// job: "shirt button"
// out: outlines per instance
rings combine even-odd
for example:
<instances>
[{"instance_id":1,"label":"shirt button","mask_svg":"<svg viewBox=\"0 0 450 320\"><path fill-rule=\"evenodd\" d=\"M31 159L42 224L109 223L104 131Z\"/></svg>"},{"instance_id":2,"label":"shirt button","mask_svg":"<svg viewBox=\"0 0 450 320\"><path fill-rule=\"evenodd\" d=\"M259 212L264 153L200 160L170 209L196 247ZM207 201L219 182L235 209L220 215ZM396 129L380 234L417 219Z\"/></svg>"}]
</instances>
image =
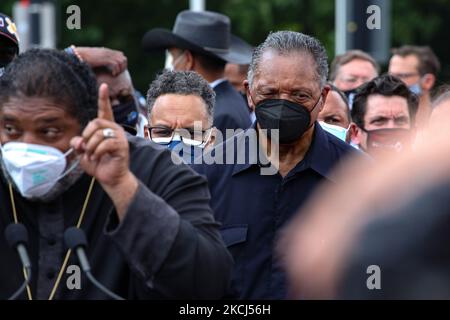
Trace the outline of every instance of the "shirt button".
<instances>
[{"instance_id":1,"label":"shirt button","mask_svg":"<svg viewBox=\"0 0 450 320\"><path fill-rule=\"evenodd\" d=\"M51 239L47 239L49 240L47 241L49 246L54 246L56 244L56 240L53 238L49 238Z\"/></svg>"}]
</instances>

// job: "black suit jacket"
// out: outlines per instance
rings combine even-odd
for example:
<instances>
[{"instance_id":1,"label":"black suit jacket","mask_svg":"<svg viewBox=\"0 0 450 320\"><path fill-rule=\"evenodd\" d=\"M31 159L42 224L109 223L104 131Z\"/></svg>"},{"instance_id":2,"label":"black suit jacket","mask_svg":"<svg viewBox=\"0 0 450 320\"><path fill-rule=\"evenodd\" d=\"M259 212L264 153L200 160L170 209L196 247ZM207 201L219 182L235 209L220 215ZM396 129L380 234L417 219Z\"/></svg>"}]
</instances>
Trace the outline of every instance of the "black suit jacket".
<instances>
[{"instance_id":1,"label":"black suit jacket","mask_svg":"<svg viewBox=\"0 0 450 320\"><path fill-rule=\"evenodd\" d=\"M214 88L216 95L216 100L214 114L214 126L222 132L224 139L226 136L226 129L248 129L251 125L250 116L246 104L242 97L234 87L227 81L223 81Z\"/></svg>"}]
</instances>

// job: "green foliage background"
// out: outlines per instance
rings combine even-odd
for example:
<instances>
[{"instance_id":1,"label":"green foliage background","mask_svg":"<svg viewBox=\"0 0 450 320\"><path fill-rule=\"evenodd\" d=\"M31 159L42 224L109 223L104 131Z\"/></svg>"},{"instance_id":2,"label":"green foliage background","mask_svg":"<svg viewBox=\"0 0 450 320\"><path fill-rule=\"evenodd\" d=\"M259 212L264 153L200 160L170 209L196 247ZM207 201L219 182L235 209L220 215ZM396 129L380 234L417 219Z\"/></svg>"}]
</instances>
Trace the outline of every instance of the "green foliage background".
<instances>
[{"instance_id":1,"label":"green foliage background","mask_svg":"<svg viewBox=\"0 0 450 320\"><path fill-rule=\"evenodd\" d=\"M149 84L163 65L164 55L146 55L141 48L141 38L146 31L157 26L171 29L177 13L189 6L189 0L55 0L58 11L59 48L63 48L71 44L80 45L111 47L124 51L129 59L129 68L136 86L140 91L145 92ZM207 0L207 9L227 14L231 18L233 32L255 46L263 41L269 31L287 29L308 33L320 39L327 49L331 61L334 54L334 0ZM448 39L448 20L450 16L450 0L392 0L392 46L407 44L429 45L433 48L441 60L443 67L440 83L450 80L450 43ZM82 29L70 31L65 26L67 17L66 8L72 4L80 5L82 16ZM0 11L11 15L13 0L0 0Z\"/></svg>"}]
</instances>

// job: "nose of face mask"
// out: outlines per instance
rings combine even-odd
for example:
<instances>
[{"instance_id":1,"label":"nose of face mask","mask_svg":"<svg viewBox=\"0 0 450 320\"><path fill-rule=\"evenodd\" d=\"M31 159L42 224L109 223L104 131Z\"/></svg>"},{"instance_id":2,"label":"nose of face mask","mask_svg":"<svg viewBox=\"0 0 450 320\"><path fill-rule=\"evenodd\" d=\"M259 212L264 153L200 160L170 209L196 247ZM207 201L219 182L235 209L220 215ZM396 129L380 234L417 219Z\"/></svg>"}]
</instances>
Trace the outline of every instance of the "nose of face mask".
<instances>
[{"instance_id":1,"label":"nose of face mask","mask_svg":"<svg viewBox=\"0 0 450 320\"><path fill-rule=\"evenodd\" d=\"M203 151L203 148L201 147L192 146L184 144L179 137L175 136L174 138L166 147L174 153L176 154L182 159L183 163L188 164L194 164L194 160L198 158L202 155Z\"/></svg>"},{"instance_id":2,"label":"nose of face mask","mask_svg":"<svg viewBox=\"0 0 450 320\"><path fill-rule=\"evenodd\" d=\"M344 128L339 126L333 125L320 121L319 123L324 130L335 136L341 140L345 142L346 140L348 129L349 128Z\"/></svg>"},{"instance_id":3,"label":"nose of face mask","mask_svg":"<svg viewBox=\"0 0 450 320\"><path fill-rule=\"evenodd\" d=\"M184 56L184 52L181 54L175 59L174 59L172 54L168 51L166 51L165 69L170 71L174 71L179 62L181 61Z\"/></svg>"},{"instance_id":4,"label":"nose of face mask","mask_svg":"<svg viewBox=\"0 0 450 320\"><path fill-rule=\"evenodd\" d=\"M6 171L23 197L28 198L37 198L46 194L52 189L56 182L72 171L78 163L64 173L67 163L66 158L73 150L72 148L64 154L57 149L49 146L38 145L16 142L10 142L1 147L1 151L3 164Z\"/></svg>"}]
</instances>

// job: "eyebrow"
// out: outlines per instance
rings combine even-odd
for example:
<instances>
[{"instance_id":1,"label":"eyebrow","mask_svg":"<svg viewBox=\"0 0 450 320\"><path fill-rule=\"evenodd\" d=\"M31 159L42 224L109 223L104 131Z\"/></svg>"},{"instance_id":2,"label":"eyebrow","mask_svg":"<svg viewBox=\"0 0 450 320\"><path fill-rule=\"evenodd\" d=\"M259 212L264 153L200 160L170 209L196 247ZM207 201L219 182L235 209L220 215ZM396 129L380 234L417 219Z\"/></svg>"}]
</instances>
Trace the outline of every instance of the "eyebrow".
<instances>
[{"instance_id":1,"label":"eyebrow","mask_svg":"<svg viewBox=\"0 0 450 320\"><path fill-rule=\"evenodd\" d=\"M407 120L410 118L406 115L400 115L402 116L394 117L394 120Z\"/></svg>"},{"instance_id":2,"label":"eyebrow","mask_svg":"<svg viewBox=\"0 0 450 320\"><path fill-rule=\"evenodd\" d=\"M382 121L386 121L390 119L389 117L383 116L376 116L373 118L369 119L370 122L384 120Z\"/></svg>"},{"instance_id":3,"label":"eyebrow","mask_svg":"<svg viewBox=\"0 0 450 320\"><path fill-rule=\"evenodd\" d=\"M62 119L63 118L59 117L54 116L56 117L51 117L41 118L36 121L36 122L48 124L46 123L53 123L58 121Z\"/></svg>"},{"instance_id":4,"label":"eyebrow","mask_svg":"<svg viewBox=\"0 0 450 320\"><path fill-rule=\"evenodd\" d=\"M326 114L328 115L324 115L323 118L326 119L330 119L334 118L343 119L343 116L338 114Z\"/></svg>"},{"instance_id":5,"label":"eyebrow","mask_svg":"<svg viewBox=\"0 0 450 320\"><path fill-rule=\"evenodd\" d=\"M264 91L278 91L279 89L276 85L268 84L264 84L262 85L256 86L256 90L259 92ZM304 93L309 95L313 95L313 90L309 88L303 87L294 87L290 89L289 92L293 93L297 93L299 92Z\"/></svg>"},{"instance_id":6,"label":"eyebrow","mask_svg":"<svg viewBox=\"0 0 450 320\"><path fill-rule=\"evenodd\" d=\"M149 129L151 127L157 127L167 129L171 129L169 130L173 129L169 126L164 124L158 123L156 123L152 125L149 125Z\"/></svg>"},{"instance_id":7,"label":"eyebrow","mask_svg":"<svg viewBox=\"0 0 450 320\"><path fill-rule=\"evenodd\" d=\"M7 115L3 115L3 120L9 122L17 122L18 120L18 118L14 116Z\"/></svg>"}]
</instances>

